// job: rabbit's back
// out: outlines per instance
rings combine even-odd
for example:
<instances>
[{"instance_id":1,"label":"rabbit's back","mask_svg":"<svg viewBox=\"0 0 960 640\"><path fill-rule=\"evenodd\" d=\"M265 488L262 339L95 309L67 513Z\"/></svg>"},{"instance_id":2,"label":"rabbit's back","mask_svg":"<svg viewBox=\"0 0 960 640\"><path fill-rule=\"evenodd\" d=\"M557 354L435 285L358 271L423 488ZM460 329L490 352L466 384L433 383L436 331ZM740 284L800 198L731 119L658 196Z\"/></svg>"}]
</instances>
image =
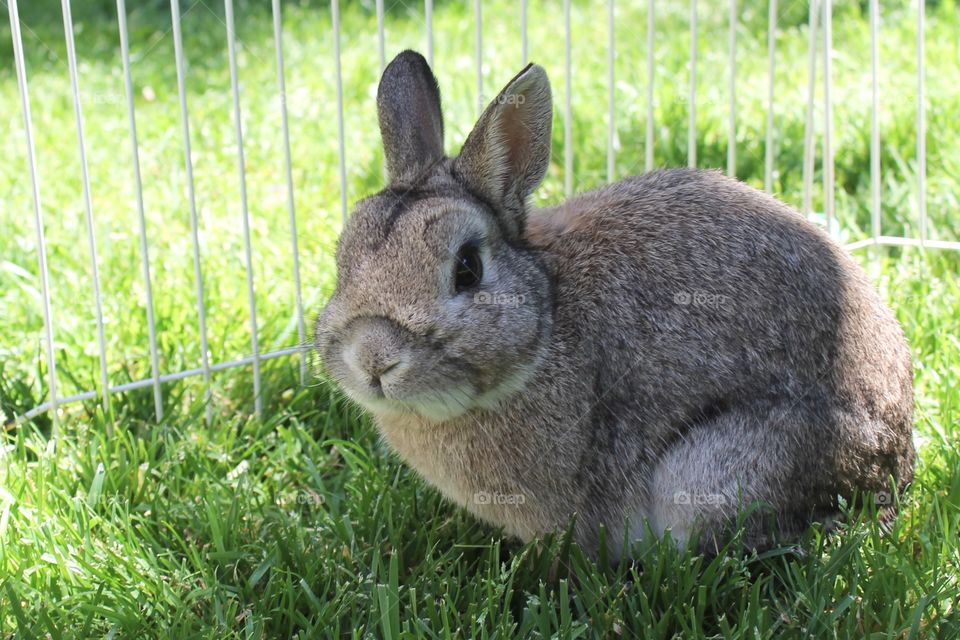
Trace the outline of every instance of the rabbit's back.
<instances>
[{"instance_id":1,"label":"rabbit's back","mask_svg":"<svg viewBox=\"0 0 960 640\"><path fill-rule=\"evenodd\" d=\"M809 434L838 439L838 447L855 455L865 447L860 462L879 474L894 472L904 483L912 476L912 376L909 352L898 324L853 260L823 232L771 196L711 171L663 170L615 183L532 214L526 236L531 245L540 248L556 280L556 339L566 353L590 361L576 365L598 370L599 386L636 394L630 404L640 424L649 425L648 442L670 442L685 425L753 399L772 398L808 405L820 413L809 424ZM852 411L862 419L862 430L849 420L839 432L831 411ZM888 454L896 462L881 469L875 458Z\"/></svg>"}]
</instances>

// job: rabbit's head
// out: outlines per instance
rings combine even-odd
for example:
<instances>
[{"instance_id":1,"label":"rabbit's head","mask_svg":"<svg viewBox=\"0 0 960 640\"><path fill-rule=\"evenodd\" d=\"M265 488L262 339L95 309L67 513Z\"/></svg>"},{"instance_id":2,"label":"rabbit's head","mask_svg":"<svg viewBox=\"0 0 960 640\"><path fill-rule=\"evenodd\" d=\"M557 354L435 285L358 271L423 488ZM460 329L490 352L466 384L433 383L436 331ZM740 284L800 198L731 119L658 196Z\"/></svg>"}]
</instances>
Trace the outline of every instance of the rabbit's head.
<instances>
[{"instance_id":1,"label":"rabbit's head","mask_svg":"<svg viewBox=\"0 0 960 640\"><path fill-rule=\"evenodd\" d=\"M376 415L413 414L432 422L451 419L477 407L491 407L523 387L547 347L552 326L552 290L547 270L539 256L523 239L528 197L541 181L549 164L552 106L549 82L543 68L530 64L513 79L486 109L456 158L447 158L443 151L443 125L438 85L423 56L408 50L397 56L384 71L377 94L378 114L389 176L388 187L358 203L337 244L338 282L333 296L316 321L315 344L326 369L349 396Z\"/></svg>"}]
</instances>

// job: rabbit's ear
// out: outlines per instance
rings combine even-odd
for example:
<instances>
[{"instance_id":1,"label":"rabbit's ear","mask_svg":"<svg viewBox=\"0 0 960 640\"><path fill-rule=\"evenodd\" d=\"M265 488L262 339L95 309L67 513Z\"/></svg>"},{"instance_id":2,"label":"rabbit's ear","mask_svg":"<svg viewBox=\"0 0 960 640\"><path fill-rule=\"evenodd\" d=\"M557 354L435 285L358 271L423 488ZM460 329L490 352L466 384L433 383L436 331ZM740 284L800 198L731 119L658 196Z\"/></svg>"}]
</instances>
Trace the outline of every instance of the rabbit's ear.
<instances>
[{"instance_id":1,"label":"rabbit's ear","mask_svg":"<svg viewBox=\"0 0 960 640\"><path fill-rule=\"evenodd\" d=\"M551 89L546 73L542 67L531 63L517 75L489 105L468 137L454 165L454 172L466 185L497 206L507 228L518 236L523 233L526 200L542 180L549 165L551 145L552 107Z\"/></svg>"},{"instance_id":2,"label":"rabbit's ear","mask_svg":"<svg viewBox=\"0 0 960 640\"><path fill-rule=\"evenodd\" d=\"M378 119L386 158L389 179L392 184L412 181L425 169L443 157L443 124L440 95L436 79L424 57L415 51L407 50L396 56L384 70L377 92Z\"/></svg>"}]
</instances>

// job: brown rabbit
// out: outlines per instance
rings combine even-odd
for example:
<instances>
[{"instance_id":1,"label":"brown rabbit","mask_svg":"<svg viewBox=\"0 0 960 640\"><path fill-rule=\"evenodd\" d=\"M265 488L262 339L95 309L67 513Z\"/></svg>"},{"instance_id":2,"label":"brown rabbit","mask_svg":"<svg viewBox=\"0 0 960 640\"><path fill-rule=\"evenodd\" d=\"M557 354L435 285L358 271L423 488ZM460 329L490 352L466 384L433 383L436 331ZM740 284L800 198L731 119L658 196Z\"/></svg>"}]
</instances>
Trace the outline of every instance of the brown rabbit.
<instances>
[{"instance_id":1,"label":"brown rabbit","mask_svg":"<svg viewBox=\"0 0 960 640\"><path fill-rule=\"evenodd\" d=\"M445 157L438 85L422 55L407 50L392 61L382 76L376 101L390 180L386 189L359 202L337 245L337 290L316 322L315 343L327 370L347 394L371 413L389 446L451 500L523 541L566 525L576 513L575 541L595 555L603 525L612 558L649 529L684 542L696 534L705 551L723 543L739 510L752 505L743 536L750 549L797 537L812 521L836 514L839 497L874 491L882 503L892 482L901 490L913 477L911 359L902 331L859 267L824 233L773 197L712 171L664 170L626 179L575 197L559 206L536 211L527 202L549 165L552 109L550 84L542 67L529 64L489 105L456 158Z\"/></svg>"}]
</instances>

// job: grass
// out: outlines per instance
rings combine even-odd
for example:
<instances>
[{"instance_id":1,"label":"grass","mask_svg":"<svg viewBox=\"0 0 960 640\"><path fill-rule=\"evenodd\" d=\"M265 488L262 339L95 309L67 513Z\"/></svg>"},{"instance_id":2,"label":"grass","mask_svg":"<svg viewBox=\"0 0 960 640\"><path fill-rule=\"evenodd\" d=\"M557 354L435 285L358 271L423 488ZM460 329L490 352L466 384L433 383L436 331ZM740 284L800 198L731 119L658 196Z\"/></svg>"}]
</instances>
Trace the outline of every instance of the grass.
<instances>
[{"instance_id":1,"label":"grass","mask_svg":"<svg viewBox=\"0 0 960 640\"><path fill-rule=\"evenodd\" d=\"M641 549L638 563L608 568L592 564L561 536L521 547L448 505L379 444L373 426L322 379L300 386L295 359L272 360L264 369L264 419L253 418L249 369L216 374L214 421L206 423L197 379L164 386L166 418L156 423L150 389L116 395L106 414L96 400L63 408L61 437L52 451L49 418L5 427L0 453L0 635L14 637L505 637L956 637L960 632L960 426L959 257L952 253L887 250L857 253L903 323L915 355L919 468L894 530L883 535L868 512L855 513L837 536L812 530L799 548L754 557L734 553L710 561L653 541ZM122 76L112 2L97 0L74 8L107 334L111 384L150 376L148 341ZM21 2L49 255L61 395L96 388L99 380L89 256L59 2ZM200 356L172 37L163 2L130 3L131 49L162 372L198 367ZM221 7L183 1L190 112L212 362L250 353L230 85ZM331 19L325 4L284 6L287 92L305 305L311 317L333 289L332 252L341 221ZM267 3L238 3L239 58L261 347L266 350L297 344L297 333L271 25ZM41 310L27 165L8 27L0 27L0 141L0 407L8 418L37 405L46 396ZM837 212L843 240L869 234L869 33L863 6L839 1L834 10ZM912 6L883 2L882 220L884 233L916 235L915 17ZM939 2L927 9L928 181L929 236L958 240L960 86L955 81L960 16L955 2ZM349 201L378 188L382 179L373 98L379 69L373 3L344 3L341 18ZM606 9L577 1L572 8L574 175L577 190L605 182L606 176ZM801 202L806 51L806 5L782 2L778 37L775 192L793 205ZM687 6L658 3L655 89L656 165L686 165ZM766 4L744 1L738 30L737 175L755 185L763 185ZM437 2L434 25L436 68L446 107L448 150L455 151L477 115L471 5ZM620 3L617 10L617 177L643 169L645 127L644 3ZM700 2L697 121L699 165L726 166L726 4ZM536 198L546 204L563 198L563 24L553 6L530 3L530 58L544 62L555 89L554 163ZM521 66L516 5L508 0L483 3L484 94L489 98ZM387 11L387 57L407 46L424 48L421 6L396 5Z\"/></svg>"}]
</instances>

